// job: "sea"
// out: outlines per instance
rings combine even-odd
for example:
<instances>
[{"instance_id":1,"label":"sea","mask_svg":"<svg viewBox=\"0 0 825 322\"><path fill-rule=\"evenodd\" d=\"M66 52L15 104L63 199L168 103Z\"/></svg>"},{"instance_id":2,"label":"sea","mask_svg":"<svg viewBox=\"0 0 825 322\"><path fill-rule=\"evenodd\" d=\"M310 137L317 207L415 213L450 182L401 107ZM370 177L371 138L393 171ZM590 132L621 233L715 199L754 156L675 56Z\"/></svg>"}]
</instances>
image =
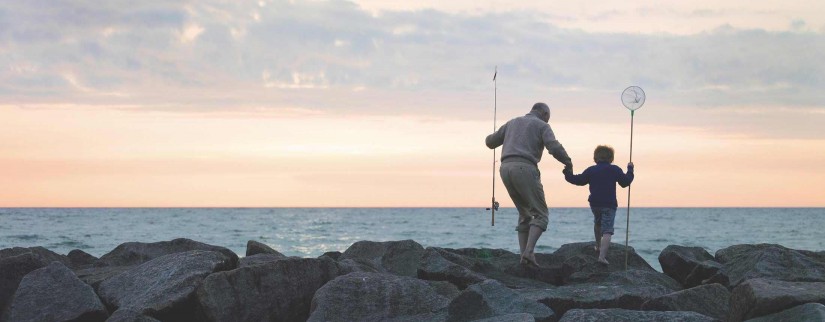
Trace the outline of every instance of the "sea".
<instances>
[{"instance_id":1,"label":"sea","mask_svg":"<svg viewBox=\"0 0 825 322\"><path fill-rule=\"evenodd\" d=\"M240 256L244 256L247 240L263 242L287 256L316 257L328 251L344 251L356 241L388 241L412 239L425 247L464 248L493 248L519 252L516 231L517 211L513 208L502 208L495 214L495 225L491 225L491 212L482 208L0 208L0 248L42 246L63 255L76 248L98 257L125 242L153 242L184 238L229 248ZM650 265L660 271L658 256L667 245L700 246L713 254L719 249L738 244L772 243L795 249L825 251L825 237L821 234L825 224L825 208L631 208L628 216L627 208L619 208L616 214L614 243L623 244L627 241ZM537 253L551 253L564 244L593 240L593 215L588 208L550 208L550 226L537 244Z\"/></svg>"}]
</instances>

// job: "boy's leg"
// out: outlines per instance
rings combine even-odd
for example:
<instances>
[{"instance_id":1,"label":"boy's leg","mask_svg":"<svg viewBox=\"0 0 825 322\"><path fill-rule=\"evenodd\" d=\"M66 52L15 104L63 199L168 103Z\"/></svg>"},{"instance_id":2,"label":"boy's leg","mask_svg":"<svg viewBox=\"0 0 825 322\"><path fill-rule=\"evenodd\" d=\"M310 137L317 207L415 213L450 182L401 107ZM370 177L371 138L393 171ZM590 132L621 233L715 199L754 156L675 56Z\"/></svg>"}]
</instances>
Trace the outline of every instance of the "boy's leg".
<instances>
[{"instance_id":1,"label":"boy's leg","mask_svg":"<svg viewBox=\"0 0 825 322\"><path fill-rule=\"evenodd\" d=\"M601 224L602 230L601 247L599 255L599 262L607 264L606 256L608 251L611 239L614 232L614 224L616 209L608 208L603 208L602 213Z\"/></svg>"},{"instance_id":2,"label":"boy's leg","mask_svg":"<svg viewBox=\"0 0 825 322\"><path fill-rule=\"evenodd\" d=\"M601 248L599 253L599 257L598 261L603 263L608 264L606 257L612 236L611 234L604 234L601 238Z\"/></svg>"},{"instance_id":3,"label":"boy's leg","mask_svg":"<svg viewBox=\"0 0 825 322\"><path fill-rule=\"evenodd\" d=\"M601 213L596 209L598 208L591 208L591 210L594 216L594 234L596 243L595 244L594 248L596 252L599 252L601 243L601 238L602 234L601 229Z\"/></svg>"}]
</instances>

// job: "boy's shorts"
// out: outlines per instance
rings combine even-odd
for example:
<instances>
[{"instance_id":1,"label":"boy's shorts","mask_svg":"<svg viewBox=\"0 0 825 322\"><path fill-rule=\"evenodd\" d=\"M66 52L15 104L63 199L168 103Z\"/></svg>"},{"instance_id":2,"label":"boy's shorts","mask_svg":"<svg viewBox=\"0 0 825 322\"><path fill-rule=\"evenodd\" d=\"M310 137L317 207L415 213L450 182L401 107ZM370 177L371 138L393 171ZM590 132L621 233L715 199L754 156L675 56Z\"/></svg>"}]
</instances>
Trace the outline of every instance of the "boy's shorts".
<instances>
[{"instance_id":1,"label":"boy's shorts","mask_svg":"<svg viewBox=\"0 0 825 322\"><path fill-rule=\"evenodd\" d=\"M591 207L591 210L594 216L594 224L600 224L601 235L608 234L614 235L614 222L616 213L616 209L612 208L602 207Z\"/></svg>"}]
</instances>

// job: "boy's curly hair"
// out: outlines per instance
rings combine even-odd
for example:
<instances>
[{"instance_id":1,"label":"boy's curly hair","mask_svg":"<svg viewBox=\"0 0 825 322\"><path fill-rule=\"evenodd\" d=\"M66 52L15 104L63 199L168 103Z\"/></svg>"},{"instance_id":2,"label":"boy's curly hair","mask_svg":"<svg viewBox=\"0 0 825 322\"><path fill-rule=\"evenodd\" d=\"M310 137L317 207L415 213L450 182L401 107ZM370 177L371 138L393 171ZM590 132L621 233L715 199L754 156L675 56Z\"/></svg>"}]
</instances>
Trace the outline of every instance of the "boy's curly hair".
<instances>
[{"instance_id":1,"label":"boy's curly hair","mask_svg":"<svg viewBox=\"0 0 825 322\"><path fill-rule=\"evenodd\" d=\"M614 150L612 147L605 145L598 145L594 151L594 162L605 162L612 163L614 160Z\"/></svg>"}]
</instances>

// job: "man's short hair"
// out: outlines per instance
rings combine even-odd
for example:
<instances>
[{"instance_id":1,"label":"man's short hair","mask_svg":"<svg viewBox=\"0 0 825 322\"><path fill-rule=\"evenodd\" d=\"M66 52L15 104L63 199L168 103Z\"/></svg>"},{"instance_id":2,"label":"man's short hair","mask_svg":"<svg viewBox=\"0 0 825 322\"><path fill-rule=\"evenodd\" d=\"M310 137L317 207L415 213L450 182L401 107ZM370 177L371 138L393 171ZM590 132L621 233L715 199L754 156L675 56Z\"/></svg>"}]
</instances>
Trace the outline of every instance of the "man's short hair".
<instances>
[{"instance_id":1,"label":"man's short hair","mask_svg":"<svg viewBox=\"0 0 825 322\"><path fill-rule=\"evenodd\" d=\"M605 145L598 145L594 151L594 162L605 162L612 163L614 159L614 150L612 147Z\"/></svg>"},{"instance_id":2,"label":"man's short hair","mask_svg":"<svg viewBox=\"0 0 825 322\"><path fill-rule=\"evenodd\" d=\"M549 113L549 107L547 104L540 102L536 103L535 103L532 108L531 111L540 111L544 113Z\"/></svg>"}]
</instances>

